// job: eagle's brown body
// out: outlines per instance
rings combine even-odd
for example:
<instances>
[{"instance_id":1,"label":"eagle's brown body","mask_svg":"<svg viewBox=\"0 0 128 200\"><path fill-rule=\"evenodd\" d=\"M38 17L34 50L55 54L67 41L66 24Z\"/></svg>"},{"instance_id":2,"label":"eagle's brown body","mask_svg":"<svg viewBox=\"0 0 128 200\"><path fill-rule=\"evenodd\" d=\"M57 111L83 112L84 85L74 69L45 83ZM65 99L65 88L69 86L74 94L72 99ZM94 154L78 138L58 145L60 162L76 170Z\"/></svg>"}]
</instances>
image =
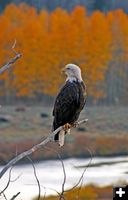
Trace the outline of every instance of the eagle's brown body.
<instances>
[{"instance_id":1,"label":"eagle's brown body","mask_svg":"<svg viewBox=\"0 0 128 200\"><path fill-rule=\"evenodd\" d=\"M86 100L86 88L84 83L85 82L76 80L72 81L68 80L62 88L56 98L53 111L54 120L53 123L53 130L55 130L59 127L65 125L66 123L71 124L71 125L77 121L81 111L83 108L85 104ZM55 135L55 140L58 140L59 133Z\"/></svg>"}]
</instances>

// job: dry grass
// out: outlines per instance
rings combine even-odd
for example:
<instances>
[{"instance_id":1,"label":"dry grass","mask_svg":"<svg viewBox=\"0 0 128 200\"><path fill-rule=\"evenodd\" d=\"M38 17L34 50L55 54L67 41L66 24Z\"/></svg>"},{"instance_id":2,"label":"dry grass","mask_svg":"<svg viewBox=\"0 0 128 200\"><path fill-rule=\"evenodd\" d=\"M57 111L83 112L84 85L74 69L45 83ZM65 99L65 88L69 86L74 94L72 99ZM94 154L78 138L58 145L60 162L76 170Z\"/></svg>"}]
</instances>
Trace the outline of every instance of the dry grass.
<instances>
[{"instance_id":1,"label":"dry grass","mask_svg":"<svg viewBox=\"0 0 128 200\"><path fill-rule=\"evenodd\" d=\"M128 107L95 107L89 107L84 110L79 118L88 118L89 122L85 125L83 125L77 129L72 130L71 136L68 135L66 138L67 141L65 147L61 151L64 157L75 156L86 156L89 154L85 151L85 147L89 147L93 150L93 154L96 155L122 154L125 154L128 150L127 144L128 140L128 135L127 137L128 129L128 125L127 121L128 117ZM0 113L0 117L8 119L8 122L0 122L0 160L5 162L12 157L15 153L17 147L19 152L26 149L27 149L36 143L49 134L52 126L52 107L30 106L32 107L20 106L3 106ZM56 157L56 156L45 151L33 156L38 159ZM117 143L119 149L115 148ZM121 144L119 143L121 138Z\"/></svg>"}]
</instances>

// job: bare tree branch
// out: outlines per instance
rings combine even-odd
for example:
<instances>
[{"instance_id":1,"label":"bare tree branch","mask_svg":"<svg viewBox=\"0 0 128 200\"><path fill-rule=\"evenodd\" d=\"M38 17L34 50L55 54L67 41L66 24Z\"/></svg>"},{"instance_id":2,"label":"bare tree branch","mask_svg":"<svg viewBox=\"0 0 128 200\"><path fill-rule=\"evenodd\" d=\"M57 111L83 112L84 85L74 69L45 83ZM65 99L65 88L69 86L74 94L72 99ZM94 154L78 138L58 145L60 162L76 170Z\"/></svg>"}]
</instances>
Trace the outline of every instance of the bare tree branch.
<instances>
[{"instance_id":1,"label":"bare tree branch","mask_svg":"<svg viewBox=\"0 0 128 200\"><path fill-rule=\"evenodd\" d=\"M3 198L4 196L5 200L7 200L7 198L5 194L3 192Z\"/></svg>"},{"instance_id":2,"label":"bare tree branch","mask_svg":"<svg viewBox=\"0 0 128 200\"><path fill-rule=\"evenodd\" d=\"M13 196L10 200L12 200L16 199L16 198L20 193L19 191L17 194Z\"/></svg>"},{"instance_id":3,"label":"bare tree branch","mask_svg":"<svg viewBox=\"0 0 128 200\"><path fill-rule=\"evenodd\" d=\"M64 194L65 190L66 177L66 173L64 163L62 159L60 154L54 149L50 147L45 147L45 149L47 149L51 151L56 153L61 163L63 171L64 179L63 177L62 189L61 193L55 190L53 191L56 191L59 197L59 200L65 200Z\"/></svg>"},{"instance_id":4,"label":"bare tree branch","mask_svg":"<svg viewBox=\"0 0 128 200\"><path fill-rule=\"evenodd\" d=\"M44 148L56 153L61 163L63 171L64 177L64 179L62 185L62 190L63 191L59 192L54 189L52 189L54 191L58 194L59 198L59 200L66 200L66 196L65 198L64 194L73 190L79 186L80 184L79 190L78 188L78 193L77 197L79 197L76 199L79 199L80 191L83 183L83 179L86 171L87 169L90 165L92 161L92 157L93 158L91 150L88 148L86 148L90 155L90 159L89 162L83 171L78 181L72 188L65 190L66 177L66 173L64 163L62 159L60 154L54 149L50 147L44 147ZM78 125L80 124L78 123L77 123ZM52 188L48 188L50 189Z\"/></svg>"},{"instance_id":5,"label":"bare tree branch","mask_svg":"<svg viewBox=\"0 0 128 200\"><path fill-rule=\"evenodd\" d=\"M3 194L4 194L5 190L8 188L11 181L11 174L13 166L10 168L8 181L5 187L1 192L0 190L0 195Z\"/></svg>"},{"instance_id":6,"label":"bare tree branch","mask_svg":"<svg viewBox=\"0 0 128 200\"><path fill-rule=\"evenodd\" d=\"M36 179L38 185L39 193L38 191L38 196L37 200L39 200L41 195L41 188L39 180L36 173L36 169L34 164L32 160L28 155L27 157L31 163L34 170L34 175Z\"/></svg>"},{"instance_id":7,"label":"bare tree branch","mask_svg":"<svg viewBox=\"0 0 128 200\"><path fill-rule=\"evenodd\" d=\"M7 163L0 173L0 178L2 178L2 177L11 166L13 166L19 161L25 157L28 156L34 152L45 146L48 142L52 141L54 136L60 131L63 129L63 126L61 126L54 131L45 139L41 142L42 143L37 144L30 149L26 151L23 152L15 157ZM79 125L83 123L85 123L89 120L87 119L86 119L79 121L78 124Z\"/></svg>"},{"instance_id":8,"label":"bare tree branch","mask_svg":"<svg viewBox=\"0 0 128 200\"><path fill-rule=\"evenodd\" d=\"M90 165L92 161L93 156L92 158L92 151L91 153L90 149L86 149L89 151L91 157L89 163L88 164L83 171L80 178L76 184L71 188L65 191L66 192L72 191L73 190L81 183L82 183L84 176L84 175L86 171ZM80 187L81 187L81 186L80 185Z\"/></svg>"},{"instance_id":9,"label":"bare tree branch","mask_svg":"<svg viewBox=\"0 0 128 200\"><path fill-rule=\"evenodd\" d=\"M12 183L15 182L21 177L22 173L18 175L15 179L9 181Z\"/></svg>"},{"instance_id":10,"label":"bare tree branch","mask_svg":"<svg viewBox=\"0 0 128 200\"><path fill-rule=\"evenodd\" d=\"M62 191L60 195L60 200L63 199L65 199L64 195L65 189L66 177L66 173L64 164L62 159L61 158L61 156L58 157L60 157L60 161L61 161L63 170L64 178L62 185Z\"/></svg>"},{"instance_id":11,"label":"bare tree branch","mask_svg":"<svg viewBox=\"0 0 128 200\"><path fill-rule=\"evenodd\" d=\"M12 45L12 50L15 55L15 57L13 58L7 63L2 67L0 69L0 74L1 74L6 70L9 68L10 68L10 66L18 60L22 55L21 53L17 53L15 49L14 49L16 45L16 41L15 39L13 46Z\"/></svg>"},{"instance_id":12,"label":"bare tree branch","mask_svg":"<svg viewBox=\"0 0 128 200\"><path fill-rule=\"evenodd\" d=\"M88 164L84 170L79 180L80 180L80 182L78 181L78 184L76 184L76 188L79 184L80 183L80 187L78 188L78 192L76 197L76 199L78 199L79 200L80 192L83 184L84 177L86 171L91 164L93 158L91 150L89 148L86 148L88 151L91 157L90 157L90 160ZM74 187L73 188L75 189ZM81 182L81 183L80 182Z\"/></svg>"},{"instance_id":13,"label":"bare tree branch","mask_svg":"<svg viewBox=\"0 0 128 200\"><path fill-rule=\"evenodd\" d=\"M59 200L66 200L65 196L63 195L66 193L73 190L77 187L78 187L79 183L80 185L78 192L78 198L79 200L79 196L80 192L83 182L84 175L87 169L90 165L92 161L92 157L93 159L92 154L92 153L90 149L88 148L86 148L88 151L91 157L89 162L88 164L82 173L77 183L71 188L67 190L65 190L66 177L66 173L64 163L61 157L61 156L57 151L53 150L52 151L56 152L56 153L58 156L62 165L63 170L64 178L62 185L62 189L61 193L57 192L59 196ZM78 124L79 126L79 123Z\"/></svg>"}]
</instances>

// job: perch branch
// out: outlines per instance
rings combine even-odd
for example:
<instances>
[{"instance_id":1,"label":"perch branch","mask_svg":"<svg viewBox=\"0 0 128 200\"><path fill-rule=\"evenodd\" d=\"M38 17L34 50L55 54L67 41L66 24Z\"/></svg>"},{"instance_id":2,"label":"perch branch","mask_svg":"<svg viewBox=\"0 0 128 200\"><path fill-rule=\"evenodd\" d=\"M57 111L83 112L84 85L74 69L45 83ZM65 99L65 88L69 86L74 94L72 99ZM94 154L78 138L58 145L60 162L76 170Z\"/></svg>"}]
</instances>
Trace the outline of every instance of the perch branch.
<instances>
[{"instance_id":1,"label":"perch branch","mask_svg":"<svg viewBox=\"0 0 128 200\"><path fill-rule=\"evenodd\" d=\"M22 55L21 53L16 52L16 50L14 49L16 45L16 41L15 39L13 46L12 45L12 50L15 55L15 57L13 58L7 63L2 67L0 69L0 74L1 74L6 70L9 68L10 68L10 66L18 60Z\"/></svg>"},{"instance_id":2,"label":"perch branch","mask_svg":"<svg viewBox=\"0 0 128 200\"><path fill-rule=\"evenodd\" d=\"M58 128L49 135L48 137L38 144L34 145L31 149L28 150L23 152L15 157L7 163L0 173L0 180L2 177L11 166L13 166L19 161L25 157L28 156L39 149L40 149L45 146L48 142L52 141L54 136L60 131L63 129L63 126L61 126ZM79 121L77 124L79 125L83 123L85 123L89 120L87 119L86 119Z\"/></svg>"}]
</instances>

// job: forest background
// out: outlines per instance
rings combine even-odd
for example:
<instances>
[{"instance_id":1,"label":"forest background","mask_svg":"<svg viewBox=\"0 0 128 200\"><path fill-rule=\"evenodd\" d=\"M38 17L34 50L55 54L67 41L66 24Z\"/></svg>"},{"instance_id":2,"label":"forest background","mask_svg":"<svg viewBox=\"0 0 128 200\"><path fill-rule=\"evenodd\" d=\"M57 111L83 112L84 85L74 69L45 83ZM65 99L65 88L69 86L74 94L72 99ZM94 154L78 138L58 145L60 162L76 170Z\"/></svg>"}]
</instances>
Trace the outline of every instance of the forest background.
<instances>
[{"instance_id":1,"label":"forest background","mask_svg":"<svg viewBox=\"0 0 128 200\"><path fill-rule=\"evenodd\" d=\"M4 65L8 59L12 56L10 49L15 37L17 41L17 51L23 52L23 58L14 67L3 74L0 78L0 97L1 101L7 104L14 103L19 100L26 102L31 99L38 101L48 102L49 99L53 99L64 80L60 74L61 69L68 63L76 63L81 67L84 81L86 82L88 90L88 104L109 105L114 104L127 105L128 101L128 87L127 83L128 79L128 69L127 65L128 61L128 14L122 9L112 10L112 5L106 13L102 11L106 4L100 3L100 10L94 10L90 14L90 10L98 7L98 2L89 7L79 6L74 7L69 13L69 6L67 3L67 10L59 7L51 11L47 4L40 4L44 1L29 1L28 5L24 3L15 5L16 4L9 4L2 11L0 17L0 25L1 29L0 36L0 66ZM4 1L0 4L2 9L8 2L8 1ZM44 9L43 5L47 6L49 9ZM9 1L17 3L22 1ZM37 7L32 7L29 5L34 5ZM57 5L53 3L52 5Z\"/></svg>"}]
</instances>

